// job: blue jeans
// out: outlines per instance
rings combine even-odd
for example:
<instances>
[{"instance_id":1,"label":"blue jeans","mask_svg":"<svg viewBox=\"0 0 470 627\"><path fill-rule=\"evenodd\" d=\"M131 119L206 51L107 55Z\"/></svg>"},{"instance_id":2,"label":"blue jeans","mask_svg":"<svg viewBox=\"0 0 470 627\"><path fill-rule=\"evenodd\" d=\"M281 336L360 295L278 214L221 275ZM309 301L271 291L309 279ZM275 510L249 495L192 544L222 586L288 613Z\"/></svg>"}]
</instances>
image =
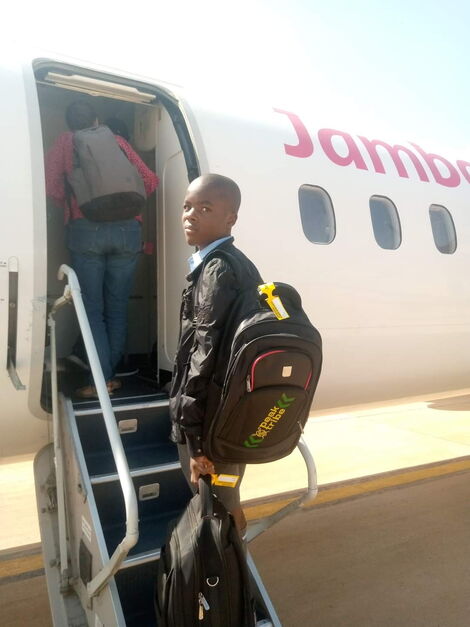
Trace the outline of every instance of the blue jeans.
<instances>
[{"instance_id":1,"label":"blue jeans","mask_svg":"<svg viewBox=\"0 0 470 627\"><path fill-rule=\"evenodd\" d=\"M134 219L111 222L93 222L83 218L72 221L68 226L68 247L71 254L72 266L77 275L80 285L84 304L89 320L105 380L112 380L116 367L124 352L126 342L128 301L132 288L136 266L142 248L141 223Z\"/></svg>"}]
</instances>

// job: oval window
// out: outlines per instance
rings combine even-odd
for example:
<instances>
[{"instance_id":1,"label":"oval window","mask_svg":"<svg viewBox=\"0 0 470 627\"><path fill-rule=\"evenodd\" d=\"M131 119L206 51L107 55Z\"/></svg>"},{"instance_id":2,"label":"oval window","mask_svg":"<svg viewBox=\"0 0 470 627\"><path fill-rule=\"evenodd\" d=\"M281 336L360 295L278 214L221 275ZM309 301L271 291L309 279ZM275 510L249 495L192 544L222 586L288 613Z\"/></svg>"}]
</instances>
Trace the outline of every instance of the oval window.
<instances>
[{"instance_id":1,"label":"oval window","mask_svg":"<svg viewBox=\"0 0 470 627\"><path fill-rule=\"evenodd\" d=\"M396 207L392 201L388 198L380 196L372 196L369 201L370 212L373 230L377 244L384 249L396 249L400 246L402 239L400 221Z\"/></svg>"},{"instance_id":2,"label":"oval window","mask_svg":"<svg viewBox=\"0 0 470 627\"><path fill-rule=\"evenodd\" d=\"M454 223L450 212L443 206L433 204L430 206L429 211L431 225L434 241L437 248L442 254L453 254L457 247L457 238Z\"/></svg>"},{"instance_id":3,"label":"oval window","mask_svg":"<svg viewBox=\"0 0 470 627\"><path fill-rule=\"evenodd\" d=\"M322 188L315 186L304 184L299 189L299 205L303 231L308 240L313 243L320 244L328 244L332 242L336 233L335 217L332 202L328 193Z\"/></svg>"}]
</instances>

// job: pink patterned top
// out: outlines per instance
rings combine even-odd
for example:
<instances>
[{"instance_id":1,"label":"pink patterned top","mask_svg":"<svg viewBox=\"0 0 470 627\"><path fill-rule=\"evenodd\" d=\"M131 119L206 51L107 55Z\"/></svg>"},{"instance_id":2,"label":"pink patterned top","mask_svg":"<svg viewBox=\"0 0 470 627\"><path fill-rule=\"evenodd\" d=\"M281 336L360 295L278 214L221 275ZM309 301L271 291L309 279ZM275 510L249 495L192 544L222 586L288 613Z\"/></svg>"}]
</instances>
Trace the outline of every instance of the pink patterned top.
<instances>
[{"instance_id":1,"label":"pink patterned top","mask_svg":"<svg viewBox=\"0 0 470 627\"><path fill-rule=\"evenodd\" d=\"M68 131L61 134L47 154L45 158L46 193L58 207L63 207L65 223L72 220L84 217L80 210L74 197L67 198L65 183L66 174L71 174L73 166L73 132ZM128 143L122 136L115 135L116 141L123 150L129 160L137 169L143 180L147 195L151 194L156 188L159 183L159 177L149 169ZM141 220L141 215L135 219Z\"/></svg>"}]
</instances>

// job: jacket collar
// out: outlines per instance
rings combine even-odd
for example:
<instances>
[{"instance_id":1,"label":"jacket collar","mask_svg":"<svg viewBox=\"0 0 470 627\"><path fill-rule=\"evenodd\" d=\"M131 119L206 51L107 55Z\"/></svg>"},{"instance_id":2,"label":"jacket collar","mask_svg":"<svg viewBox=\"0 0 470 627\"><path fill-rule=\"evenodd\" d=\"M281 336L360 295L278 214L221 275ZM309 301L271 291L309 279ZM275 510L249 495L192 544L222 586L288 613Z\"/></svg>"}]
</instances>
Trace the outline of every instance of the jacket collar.
<instances>
[{"instance_id":1,"label":"jacket collar","mask_svg":"<svg viewBox=\"0 0 470 627\"><path fill-rule=\"evenodd\" d=\"M224 248L227 246L232 244L234 240L234 236L228 236L213 242L207 246L201 251L197 251L190 259L194 258L195 255L199 255L196 258L197 263L186 277L188 281L195 280L193 279L197 278L202 268L204 259L211 253L216 250L220 248Z\"/></svg>"}]
</instances>

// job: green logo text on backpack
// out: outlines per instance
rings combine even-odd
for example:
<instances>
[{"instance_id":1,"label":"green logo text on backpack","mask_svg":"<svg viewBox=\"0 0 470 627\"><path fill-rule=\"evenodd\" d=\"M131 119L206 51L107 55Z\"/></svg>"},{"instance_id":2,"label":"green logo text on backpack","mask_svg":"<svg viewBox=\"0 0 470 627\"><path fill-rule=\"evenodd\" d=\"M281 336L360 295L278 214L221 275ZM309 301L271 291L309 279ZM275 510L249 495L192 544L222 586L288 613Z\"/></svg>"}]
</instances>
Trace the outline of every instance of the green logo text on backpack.
<instances>
[{"instance_id":1,"label":"green logo text on backpack","mask_svg":"<svg viewBox=\"0 0 470 627\"><path fill-rule=\"evenodd\" d=\"M259 425L256 431L245 440L243 444L246 448L257 448L269 434L270 432L278 423L283 417L287 409L292 405L295 400L295 397L290 397L283 393L277 402L276 405L271 408L264 419Z\"/></svg>"}]
</instances>

